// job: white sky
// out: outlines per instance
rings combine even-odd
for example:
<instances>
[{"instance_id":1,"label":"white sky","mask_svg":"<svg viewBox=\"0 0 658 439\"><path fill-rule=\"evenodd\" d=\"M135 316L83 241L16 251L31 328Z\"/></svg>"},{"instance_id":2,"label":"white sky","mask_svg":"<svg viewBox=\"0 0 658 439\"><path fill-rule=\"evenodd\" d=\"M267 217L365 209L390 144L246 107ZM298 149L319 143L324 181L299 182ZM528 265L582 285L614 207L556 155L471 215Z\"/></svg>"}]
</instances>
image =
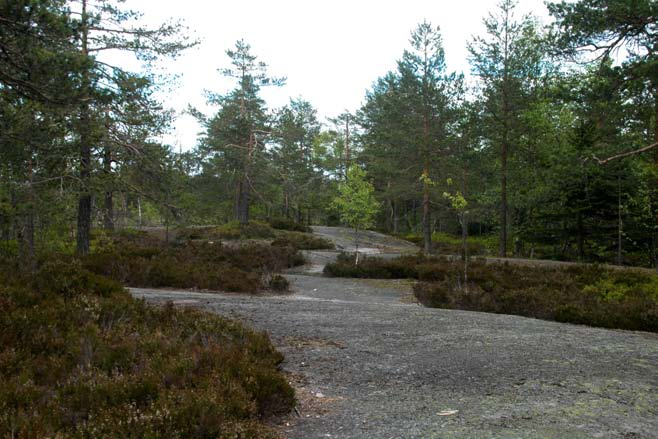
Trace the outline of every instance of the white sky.
<instances>
[{"instance_id":1,"label":"white sky","mask_svg":"<svg viewBox=\"0 0 658 439\"><path fill-rule=\"evenodd\" d=\"M229 60L224 50L234 47L235 41L243 37L252 47L252 53L268 64L270 75L287 77L287 85L277 89L263 89L263 96L271 109L285 105L291 97L301 96L317 108L321 120L338 115L345 110L354 111L360 106L366 91L376 79L396 67L396 62L408 46L410 32L424 19L441 28L449 71L469 71L466 46L472 35L484 33L481 19L495 9L499 0L408 0L395 2L387 0L230 0L203 1L199 0L127 0L126 7L143 12L148 23L158 23L171 18L181 18L196 37L202 40L200 45L188 51L176 61L162 64L163 69L180 75L179 87L162 98L165 105L181 112L190 104L210 114L217 110L205 106L204 88L224 94L236 85L218 73L216 69L228 66ZM201 128L191 116L183 115L177 119L174 132L163 140L184 151L193 148ZM530 13L547 22L548 15L542 0L518 0L518 14Z\"/></svg>"}]
</instances>

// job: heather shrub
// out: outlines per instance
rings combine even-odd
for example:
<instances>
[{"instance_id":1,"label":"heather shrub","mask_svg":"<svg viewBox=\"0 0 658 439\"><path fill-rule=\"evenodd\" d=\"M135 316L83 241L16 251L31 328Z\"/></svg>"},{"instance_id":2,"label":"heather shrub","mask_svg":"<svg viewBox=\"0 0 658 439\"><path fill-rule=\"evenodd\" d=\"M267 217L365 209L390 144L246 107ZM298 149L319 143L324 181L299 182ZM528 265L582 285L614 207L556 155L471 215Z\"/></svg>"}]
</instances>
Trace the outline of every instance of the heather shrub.
<instances>
[{"instance_id":1,"label":"heather shrub","mask_svg":"<svg viewBox=\"0 0 658 439\"><path fill-rule=\"evenodd\" d=\"M335 262L327 264L324 269L324 274L333 277L377 278L384 279L407 278L417 278L417 265L422 260L422 256L403 256L393 259L384 259L376 257L364 256L360 257L359 265L355 265L355 254L342 252L338 256Z\"/></svg>"},{"instance_id":2,"label":"heather shrub","mask_svg":"<svg viewBox=\"0 0 658 439\"><path fill-rule=\"evenodd\" d=\"M286 218L276 218L268 221L270 226L275 229L282 230L291 231L302 232L306 233L311 232L311 228L305 225Z\"/></svg>"},{"instance_id":3,"label":"heather shrub","mask_svg":"<svg viewBox=\"0 0 658 439\"><path fill-rule=\"evenodd\" d=\"M488 264L485 260L476 258L469 261L468 284L464 286L463 275L463 263L459 260L438 257L404 256L389 260L372 257L363 258L357 267L353 255L341 254L334 263L327 264L324 273L329 276L390 279L395 278L414 278L420 280L414 287L414 294L423 305L431 307L511 314L550 320L604 327L658 332L658 275L642 270L608 268L594 265L575 265L564 267L544 267L505 263Z\"/></svg>"},{"instance_id":4,"label":"heather shrub","mask_svg":"<svg viewBox=\"0 0 658 439\"><path fill-rule=\"evenodd\" d=\"M289 287L289 281L284 277L280 275L276 274L269 279L268 284L269 288L276 291L286 291Z\"/></svg>"},{"instance_id":5,"label":"heather shrub","mask_svg":"<svg viewBox=\"0 0 658 439\"><path fill-rule=\"evenodd\" d=\"M236 221L233 221L219 226L201 226L185 227L178 230L175 234L175 240L179 242L183 242L191 240L202 240L217 241L226 240L230 241L234 240L257 239L273 239L275 236L275 232L269 224L251 220L248 224L244 225Z\"/></svg>"},{"instance_id":6,"label":"heather shrub","mask_svg":"<svg viewBox=\"0 0 658 439\"><path fill-rule=\"evenodd\" d=\"M302 256L294 248L255 243L239 246L224 246L220 242L188 241L181 244L173 245L142 243L123 242L105 245L104 250L95 252L83 260L83 265L91 272L108 277L125 285L137 287L160 287L193 288L207 290L219 290L235 292L255 292L268 286L263 279L275 272L304 263Z\"/></svg>"},{"instance_id":7,"label":"heather shrub","mask_svg":"<svg viewBox=\"0 0 658 439\"><path fill-rule=\"evenodd\" d=\"M256 221L251 221L245 225L241 224L236 221L233 221L215 228L215 232L219 238L228 240L247 239L272 239L275 235L273 230L268 224Z\"/></svg>"},{"instance_id":8,"label":"heather shrub","mask_svg":"<svg viewBox=\"0 0 658 439\"><path fill-rule=\"evenodd\" d=\"M457 262L445 262L442 267L426 267L421 281L414 286L414 294L422 304L432 307L520 315L529 317L602 327L658 332L658 276L650 273L628 270L609 269L593 266L574 266L563 268L532 267L508 264L472 264L469 274L469 283L465 286L462 281L461 264ZM452 266L452 271L445 266Z\"/></svg>"},{"instance_id":9,"label":"heather shrub","mask_svg":"<svg viewBox=\"0 0 658 439\"><path fill-rule=\"evenodd\" d=\"M291 247L300 250L333 250L335 247L332 241L308 233L292 232L287 232L274 240L271 244L272 246L285 247Z\"/></svg>"},{"instance_id":10,"label":"heather shrub","mask_svg":"<svg viewBox=\"0 0 658 439\"><path fill-rule=\"evenodd\" d=\"M77 261L47 260L35 273L25 274L0 263L0 437L94 437L105 438L128 437L171 438L276 437L275 433L261 422L264 418L289 411L294 403L294 392L277 368L283 358L272 346L266 334L250 330L235 321L193 310L180 310L171 306L153 307L133 298L116 283L86 271Z\"/></svg>"}]
</instances>

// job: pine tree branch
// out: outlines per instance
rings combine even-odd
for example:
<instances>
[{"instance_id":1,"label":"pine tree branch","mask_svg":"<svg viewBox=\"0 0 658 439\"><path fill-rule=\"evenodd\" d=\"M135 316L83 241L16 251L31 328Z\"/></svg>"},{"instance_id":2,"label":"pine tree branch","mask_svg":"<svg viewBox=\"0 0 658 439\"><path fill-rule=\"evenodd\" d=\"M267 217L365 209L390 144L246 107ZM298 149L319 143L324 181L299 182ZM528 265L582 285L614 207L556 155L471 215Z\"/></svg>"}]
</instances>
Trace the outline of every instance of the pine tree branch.
<instances>
[{"instance_id":1,"label":"pine tree branch","mask_svg":"<svg viewBox=\"0 0 658 439\"><path fill-rule=\"evenodd\" d=\"M629 151L612 156L605 159L600 159L595 156L592 158L600 165L604 165L612 161L622 158L643 153L652 149L658 147L658 142L646 146L638 149Z\"/></svg>"}]
</instances>

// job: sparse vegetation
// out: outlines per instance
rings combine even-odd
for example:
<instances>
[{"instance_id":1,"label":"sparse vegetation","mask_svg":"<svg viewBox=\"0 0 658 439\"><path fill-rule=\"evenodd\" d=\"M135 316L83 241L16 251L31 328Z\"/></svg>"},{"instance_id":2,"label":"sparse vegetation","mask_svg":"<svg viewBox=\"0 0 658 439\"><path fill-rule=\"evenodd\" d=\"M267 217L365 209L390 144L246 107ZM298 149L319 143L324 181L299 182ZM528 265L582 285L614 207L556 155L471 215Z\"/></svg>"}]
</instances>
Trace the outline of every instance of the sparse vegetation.
<instances>
[{"instance_id":1,"label":"sparse vegetation","mask_svg":"<svg viewBox=\"0 0 658 439\"><path fill-rule=\"evenodd\" d=\"M58 258L43 260L35 274L22 274L15 263L3 261L0 266L0 437L77 437L112 438L122 437L185 438L275 438L274 432L262 424L261 419L289 411L294 403L293 390L278 370L282 357L272 346L266 334L249 330L237 322L197 311L176 309L170 304L163 307L153 307L133 298L117 283L86 270L78 260Z\"/></svg>"},{"instance_id":2,"label":"sparse vegetation","mask_svg":"<svg viewBox=\"0 0 658 439\"><path fill-rule=\"evenodd\" d=\"M513 264L488 264L484 261L475 259L470 264L468 289L463 286L461 261L435 257L405 256L390 260L368 257L355 267L351 256L342 254L336 262L325 267L325 274L332 276L372 278L412 278L420 280L414 287L414 294L421 303L430 307L467 310L519 315L536 318L603 327L658 332L658 275L645 271L597 266L577 265L565 267L542 267Z\"/></svg>"}]
</instances>

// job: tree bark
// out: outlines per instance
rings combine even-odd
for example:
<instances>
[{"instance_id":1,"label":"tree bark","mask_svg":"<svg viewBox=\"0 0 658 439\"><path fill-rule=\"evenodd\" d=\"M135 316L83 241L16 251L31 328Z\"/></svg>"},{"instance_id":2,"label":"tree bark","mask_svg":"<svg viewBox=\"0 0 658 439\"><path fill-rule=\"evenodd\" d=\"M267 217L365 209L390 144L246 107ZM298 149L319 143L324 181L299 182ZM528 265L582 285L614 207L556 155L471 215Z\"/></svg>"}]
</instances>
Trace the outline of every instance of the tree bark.
<instances>
[{"instance_id":1,"label":"tree bark","mask_svg":"<svg viewBox=\"0 0 658 439\"><path fill-rule=\"evenodd\" d=\"M623 245L622 241L623 237L622 209L621 186L621 177L619 174L618 179L618 218L617 227L618 231L617 242L617 265L621 266L623 261Z\"/></svg>"},{"instance_id":2,"label":"tree bark","mask_svg":"<svg viewBox=\"0 0 658 439\"><path fill-rule=\"evenodd\" d=\"M80 178L81 190L78 201L77 220L77 252L81 255L88 255L90 247L91 217L92 205L92 196L89 189L89 182L91 171L91 159L90 108L88 102L85 101L80 108L79 127L80 157ZM84 57L88 56L88 50L87 43L88 33L87 0L82 0L82 53ZM89 96L90 81L87 70L83 74L83 96Z\"/></svg>"},{"instance_id":3,"label":"tree bark","mask_svg":"<svg viewBox=\"0 0 658 439\"><path fill-rule=\"evenodd\" d=\"M248 184L245 177L239 182L238 191L238 197L236 209L236 218L239 223L243 225L248 224L249 220L249 200L250 196L249 191Z\"/></svg>"},{"instance_id":4,"label":"tree bark","mask_svg":"<svg viewBox=\"0 0 658 439\"><path fill-rule=\"evenodd\" d=\"M653 223L651 229L651 257L654 268L658 271L658 261L656 261L656 248L658 245L658 237L656 231L656 227L658 227L658 200L655 199L658 198L658 179L654 179L653 184L653 194L654 198L652 203L653 211ZM653 96L654 118L653 123L653 140L655 144L658 144L658 83L654 85ZM653 150L653 163L655 168L658 169L658 148Z\"/></svg>"},{"instance_id":5,"label":"tree bark","mask_svg":"<svg viewBox=\"0 0 658 439\"><path fill-rule=\"evenodd\" d=\"M507 241L508 237L507 228L507 218L508 212L507 191L507 142L504 141L501 148L501 201L500 220L501 226L499 248L499 256L504 258L507 257Z\"/></svg>"},{"instance_id":6,"label":"tree bark","mask_svg":"<svg viewBox=\"0 0 658 439\"><path fill-rule=\"evenodd\" d=\"M238 186L238 196L236 208L236 218L240 224L244 225L248 224L249 220L250 196L250 179L251 163L253 159L253 155L255 146L255 137L254 133L250 133L247 148L247 154L244 172L241 180Z\"/></svg>"},{"instance_id":7,"label":"tree bark","mask_svg":"<svg viewBox=\"0 0 658 439\"><path fill-rule=\"evenodd\" d=\"M579 209L577 216L577 241L579 258L579 262L584 262L585 258L585 248L584 244L585 240L585 233L583 216L581 211Z\"/></svg>"},{"instance_id":8,"label":"tree bark","mask_svg":"<svg viewBox=\"0 0 658 439\"><path fill-rule=\"evenodd\" d=\"M422 218L423 234L424 252L427 256L431 254L432 246L432 236L430 212L430 156L430 117L427 109L425 111L423 127L424 141L424 156L423 179L423 207Z\"/></svg>"},{"instance_id":9,"label":"tree bark","mask_svg":"<svg viewBox=\"0 0 658 439\"><path fill-rule=\"evenodd\" d=\"M105 192L104 201L104 227L106 231L114 231L114 220L113 197L113 191L111 187L108 187ZM104 149L104 156L103 161L104 171L107 178L110 178L112 171L112 156L110 147L106 146Z\"/></svg>"}]
</instances>

